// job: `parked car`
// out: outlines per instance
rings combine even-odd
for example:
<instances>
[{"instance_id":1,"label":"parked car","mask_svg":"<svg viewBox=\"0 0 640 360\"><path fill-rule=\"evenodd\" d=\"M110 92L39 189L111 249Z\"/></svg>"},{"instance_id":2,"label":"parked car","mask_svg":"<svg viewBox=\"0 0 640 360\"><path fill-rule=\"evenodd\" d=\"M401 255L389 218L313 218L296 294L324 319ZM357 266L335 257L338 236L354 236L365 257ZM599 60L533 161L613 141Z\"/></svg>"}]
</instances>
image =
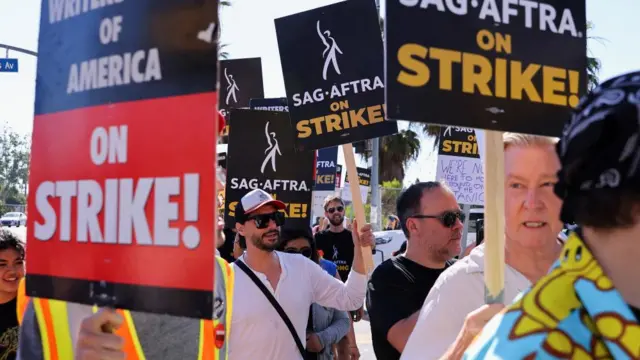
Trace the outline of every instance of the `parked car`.
<instances>
[{"instance_id":1,"label":"parked car","mask_svg":"<svg viewBox=\"0 0 640 360\"><path fill-rule=\"evenodd\" d=\"M26 219L27 219L25 214L20 212L9 212L0 217L0 225L5 226L10 226L8 227L15 226L17 227L22 226L26 226Z\"/></svg>"},{"instance_id":2,"label":"parked car","mask_svg":"<svg viewBox=\"0 0 640 360\"><path fill-rule=\"evenodd\" d=\"M374 267L377 267L381 263L386 260L392 257L392 253L400 248L402 244L406 239L406 238L402 230L389 230L387 231L382 231L374 232L375 241L376 243L375 250L373 255L374 261Z\"/></svg>"}]
</instances>

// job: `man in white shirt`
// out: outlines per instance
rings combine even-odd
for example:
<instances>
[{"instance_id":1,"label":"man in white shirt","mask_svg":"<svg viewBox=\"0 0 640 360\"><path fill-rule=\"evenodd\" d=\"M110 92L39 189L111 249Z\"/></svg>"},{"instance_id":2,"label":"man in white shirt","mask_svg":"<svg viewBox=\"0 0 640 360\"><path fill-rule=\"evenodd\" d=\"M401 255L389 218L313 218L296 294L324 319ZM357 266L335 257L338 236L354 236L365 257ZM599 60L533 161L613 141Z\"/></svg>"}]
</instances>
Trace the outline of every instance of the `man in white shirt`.
<instances>
[{"instance_id":1,"label":"man in white shirt","mask_svg":"<svg viewBox=\"0 0 640 360\"><path fill-rule=\"evenodd\" d=\"M284 224L284 214L278 210L285 209L285 204L274 199L263 190L257 189L245 195L238 204L235 210L236 226L238 232L246 238L246 252L237 260L245 263L276 299L289 318L302 344L306 344L306 326L310 307L312 303L345 311L352 311L361 307L364 302L367 281L361 247L373 245L374 238L370 225L364 225L358 232L357 225L352 233L355 247L353 265L347 281L343 283L330 275L310 260L302 256L274 251L278 245L279 235L279 227ZM233 300L229 358L238 360L257 359L303 359L293 337L281 317L255 283L234 263L235 280Z\"/></svg>"},{"instance_id":2,"label":"man in white shirt","mask_svg":"<svg viewBox=\"0 0 640 360\"><path fill-rule=\"evenodd\" d=\"M561 247L556 237L563 227L559 217L562 202L553 192L560 164L554 148L558 139L507 132L504 136L505 162L505 263L504 303L510 304L518 294L547 273L552 264L558 257ZM502 309L501 305L484 305L484 245L482 244L447 270L439 277L426 299L415 327L408 341L401 358L426 360L439 359L459 359L473 339L491 317Z\"/></svg>"}]
</instances>

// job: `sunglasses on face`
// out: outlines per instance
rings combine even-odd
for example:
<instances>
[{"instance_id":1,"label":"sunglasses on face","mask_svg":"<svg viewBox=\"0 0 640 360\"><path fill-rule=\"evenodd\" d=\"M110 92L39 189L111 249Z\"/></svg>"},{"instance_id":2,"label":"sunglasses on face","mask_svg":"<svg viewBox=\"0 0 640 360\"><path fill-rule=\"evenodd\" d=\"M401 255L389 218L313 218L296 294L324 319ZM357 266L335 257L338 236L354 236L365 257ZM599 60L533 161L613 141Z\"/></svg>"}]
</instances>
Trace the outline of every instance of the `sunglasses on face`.
<instances>
[{"instance_id":1,"label":"sunglasses on face","mask_svg":"<svg viewBox=\"0 0 640 360\"><path fill-rule=\"evenodd\" d=\"M254 221L255 225L258 229L266 229L269 225L270 221L274 221L278 227L283 225L285 221L285 217L283 213L278 211L273 213L254 215L247 218Z\"/></svg>"},{"instance_id":2,"label":"sunglasses on face","mask_svg":"<svg viewBox=\"0 0 640 360\"><path fill-rule=\"evenodd\" d=\"M312 249L309 247L304 247L299 249L294 247L289 247L291 248L285 248L283 252L295 254L300 254L308 258L311 258L312 253Z\"/></svg>"},{"instance_id":3,"label":"sunglasses on face","mask_svg":"<svg viewBox=\"0 0 640 360\"><path fill-rule=\"evenodd\" d=\"M330 214L332 214L337 211L338 212L343 212L344 208L343 206L339 206L335 207L327 208L326 211Z\"/></svg>"},{"instance_id":4,"label":"sunglasses on face","mask_svg":"<svg viewBox=\"0 0 640 360\"><path fill-rule=\"evenodd\" d=\"M416 215L410 216L410 218L423 219L438 219L444 227L450 228L453 227L458 219L463 223L465 219L465 214L460 211L446 211L439 215Z\"/></svg>"}]
</instances>

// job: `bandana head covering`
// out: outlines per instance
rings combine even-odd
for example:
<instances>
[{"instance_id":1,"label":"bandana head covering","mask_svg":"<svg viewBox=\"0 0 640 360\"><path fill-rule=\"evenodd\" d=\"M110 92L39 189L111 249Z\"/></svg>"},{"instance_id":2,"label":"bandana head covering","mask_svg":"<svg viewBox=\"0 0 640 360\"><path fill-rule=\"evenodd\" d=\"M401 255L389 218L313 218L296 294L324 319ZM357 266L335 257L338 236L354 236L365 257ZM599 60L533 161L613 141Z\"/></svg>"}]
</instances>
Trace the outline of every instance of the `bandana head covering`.
<instances>
[{"instance_id":1,"label":"bandana head covering","mask_svg":"<svg viewBox=\"0 0 640 360\"><path fill-rule=\"evenodd\" d=\"M601 189L627 188L640 191L640 72L633 72L613 78L603 83L582 99L574 111L571 121L565 125L561 139L557 145L557 151L562 166L559 172L559 181L555 187L555 194L564 200L560 218L566 223L574 223L573 215L578 195Z\"/></svg>"}]
</instances>

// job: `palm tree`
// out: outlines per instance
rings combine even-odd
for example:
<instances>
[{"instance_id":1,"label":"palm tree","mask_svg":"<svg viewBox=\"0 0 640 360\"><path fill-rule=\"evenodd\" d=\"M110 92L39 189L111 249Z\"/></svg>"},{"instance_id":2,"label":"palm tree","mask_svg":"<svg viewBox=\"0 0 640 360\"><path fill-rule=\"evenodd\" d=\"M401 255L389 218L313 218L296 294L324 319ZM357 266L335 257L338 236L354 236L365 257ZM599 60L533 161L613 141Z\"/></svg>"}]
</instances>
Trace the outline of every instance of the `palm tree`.
<instances>
[{"instance_id":1,"label":"palm tree","mask_svg":"<svg viewBox=\"0 0 640 360\"><path fill-rule=\"evenodd\" d=\"M229 57L229 53L226 51L221 50L226 47L229 44L222 44L218 43L218 58L221 59L226 59Z\"/></svg>"},{"instance_id":2,"label":"palm tree","mask_svg":"<svg viewBox=\"0 0 640 360\"><path fill-rule=\"evenodd\" d=\"M601 64L599 59L591 56L587 56L587 65L588 87L589 91L593 90L599 83L599 79L598 74L601 68ZM594 29L594 24L590 20L587 24L587 34ZM603 38L590 36L588 34L587 39L594 39L599 41ZM590 50L588 50L588 54L592 54Z\"/></svg>"},{"instance_id":3,"label":"palm tree","mask_svg":"<svg viewBox=\"0 0 640 360\"><path fill-rule=\"evenodd\" d=\"M398 133L380 138L379 167L380 171L379 176L380 183L396 179L402 182L405 176L405 170L410 162L416 160L420 152L421 147L419 135L411 129L402 130ZM371 153L366 153L362 155L366 161L369 159Z\"/></svg>"},{"instance_id":4,"label":"palm tree","mask_svg":"<svg viewBox=\"0 0 640 360\"><path fill-rule=\"evenodd\" d=\"M219 42L217 43L218 47L218 58L221 59L226 59L229 57L229 53L226 51L221 50L226 47L229 44L220 44ZM219 3L219 7L226 6L231 6L231 2L227 0L221 0ZM218 31L218 39L219 37L220 31Z\"/></svg>"}]
</instances>

